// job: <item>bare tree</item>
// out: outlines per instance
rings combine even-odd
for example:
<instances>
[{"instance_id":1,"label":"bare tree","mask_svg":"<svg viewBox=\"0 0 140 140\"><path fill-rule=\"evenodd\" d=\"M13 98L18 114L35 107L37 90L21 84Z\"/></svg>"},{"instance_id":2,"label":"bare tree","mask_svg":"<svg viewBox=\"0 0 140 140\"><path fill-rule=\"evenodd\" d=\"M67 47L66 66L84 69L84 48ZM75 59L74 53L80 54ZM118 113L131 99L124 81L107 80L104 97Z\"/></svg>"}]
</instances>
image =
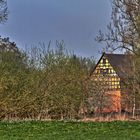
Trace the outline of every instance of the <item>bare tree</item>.
<instances>
[{"instance_id":1,"label":"bare tree","mask_svg":"<svg viewBox=\"0 0 140 140\"><path fill-rule=\"evenodd\" d=\"M101 42L105 42L106 44L106 48L107 50L112 52L119 49L126 51L129 51L133 56L132 62L133 68L132 72L133 70L132 86L133 100L133 108L132 106L133 117L135 116L136 102L136 93L140 93L139 92L140 89L135 88L138 87L139 87L139 80L137 80L138 74L139 73L138 64L137 60L139 56L140 42L140 1L138 0L113 0L112 3L112 12L111 21L108 26L107 24L108 33L106 34L105 34L100 31L99 32L99 36L96 37L96 41Z\"/></svg>"},{"instance_id":2,"label":"bare tree","mask_svg":"<svg viewBox=\"0 0 140 140\"><path fill-rule=\"evenodd\" d=\"M107 24L108 32L109 33L105 34L100 31L99 32L99 36L97 36L96 40L99 42L105 42L108 50L109 48L111 52L117 49L126 49L134 53L136 53L136 52L138 48L138 42L140 38L140 28L139 24L140 20L140 1L138 0L113 0L112 5L112 12L111 21L108 26Z\"/></svg>"},{"instance_id":3,"label":"bare tree","mask_svg":"<svg viewBox=\"0 0 140 140\"><path fill-rule=\"evenodd\" d=\"M111 102L111 97L107 91L108 91L108 87L107 83L104 79L103 77L98 77L98 80L96 76L96 80L91 78L91 79L86 80L89 81L85 84L87 84L87 96L86 101L87 109L89 114L92 113L95 115L100 116L101 116L101 114L105 113L110 112L111 108L110 106Z\"/></svg>"},{"instance_id":4,"label":"bare tree","mask_svg":"<svg viewBox=\"0 0 140 140\"><path fill-rule=\"evenodd\" d=\"M5 0L0 0L0 23L3 23L7 20L8 14L7 1Z\"/></svg>"}]
</instances>

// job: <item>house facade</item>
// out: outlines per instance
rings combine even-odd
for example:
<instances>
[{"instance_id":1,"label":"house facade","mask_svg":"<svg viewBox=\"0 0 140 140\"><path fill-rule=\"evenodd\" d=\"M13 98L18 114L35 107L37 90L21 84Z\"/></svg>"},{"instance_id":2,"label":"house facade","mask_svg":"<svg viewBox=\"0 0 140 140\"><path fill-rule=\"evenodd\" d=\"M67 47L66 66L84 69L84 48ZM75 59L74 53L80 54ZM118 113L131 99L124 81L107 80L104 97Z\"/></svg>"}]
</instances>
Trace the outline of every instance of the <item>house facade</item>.
<instances>
[{"instance_id":1,"label":"house facade","mask_svg":"<svg viewBox=\"0 0 140 140\"><path fill-rule=\"evenodd\" d=\"M130 65L128 65L128 60L129 56L128 55L120 54L111 54L103 53L103 54L99 60L95 67L92 71L90 75L90 80L97 81L105 84L101 86L104 86L105 92L108 99L109 97L108 107L104 108L103 111L104 112L120 112L122 109L127 110L129 110L128 109L127 105L123 106L122 105L122 100L123 84L124 79L126 79L128 72L129 67L130 69Z\"/></svg>"}]
</instances>

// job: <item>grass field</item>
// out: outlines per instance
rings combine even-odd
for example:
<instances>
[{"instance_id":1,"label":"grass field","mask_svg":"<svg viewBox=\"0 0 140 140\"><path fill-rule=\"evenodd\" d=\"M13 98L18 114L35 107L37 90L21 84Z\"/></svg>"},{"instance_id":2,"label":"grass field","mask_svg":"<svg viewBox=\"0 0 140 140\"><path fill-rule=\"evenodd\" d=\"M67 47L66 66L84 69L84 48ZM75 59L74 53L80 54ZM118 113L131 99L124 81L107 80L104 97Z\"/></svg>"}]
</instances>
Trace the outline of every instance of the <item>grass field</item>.
<instances>
[{"instance_id":1,"label":"grass field","mask_svg":"<svg viewBox=\"0 0 140 140\"><path fill-rule=\"evenodd\" d=\"M107 140L139 140L140 138L140 122L64 122L54 121L50 122L32 121L28 121L26 122L0 122L0 140L92 140L96 139Z\"/></svg>"}]
</instances>

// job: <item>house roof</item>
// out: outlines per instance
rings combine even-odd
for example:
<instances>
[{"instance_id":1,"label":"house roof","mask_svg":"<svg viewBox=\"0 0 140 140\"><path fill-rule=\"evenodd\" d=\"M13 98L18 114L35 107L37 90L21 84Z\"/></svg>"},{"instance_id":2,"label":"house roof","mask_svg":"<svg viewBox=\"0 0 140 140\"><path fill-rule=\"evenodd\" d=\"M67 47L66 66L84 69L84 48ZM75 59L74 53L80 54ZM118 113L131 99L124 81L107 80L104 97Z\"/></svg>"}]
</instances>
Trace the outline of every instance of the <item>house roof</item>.
<instances>
[{"instance_id":1,"label":"house roof","mask_svg":"<svg viewBox=\"0 0 140 140\"><path fill-rule=\"evenodd\" d=\"M132 67L131 62L132 62L131 59L131 55L125 54L113 54L103 53L103 54L95 67L92 72L93 73L96 68L96 67L100 62L100 61L103 57L107 58L109 62L113 68L116 72L119 77L122 78L126 77L130 72L131 70L131 65Z\"/></svg>"},{"instance_id":2,"label":"house roof","mask_svg":"<svg viewBox=\"0 0 140 140\"><path fill-rule=\"evenodd\" d=\"M104 54L104 55L108 60L111 65L114 69L118 75L118 76L122 78L126 76L126 75L130 73L131 67L132 66L131 63L132 62L131 59L131 55L121 54Z\"/></svg>"}]
</instances>

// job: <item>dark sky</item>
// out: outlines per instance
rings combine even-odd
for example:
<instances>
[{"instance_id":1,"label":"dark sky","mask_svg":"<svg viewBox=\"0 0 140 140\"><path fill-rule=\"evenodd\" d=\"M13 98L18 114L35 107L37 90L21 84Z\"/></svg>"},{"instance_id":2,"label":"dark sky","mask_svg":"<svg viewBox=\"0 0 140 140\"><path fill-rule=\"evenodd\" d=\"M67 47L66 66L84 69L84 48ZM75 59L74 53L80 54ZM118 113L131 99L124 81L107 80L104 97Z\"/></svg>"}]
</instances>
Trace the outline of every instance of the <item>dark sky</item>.
<instances>
[{"instance_id":1,"label":"dark sky","mask_svg":"<svg viewBox=\"0 0 140 140\"><path fill-rule=\"evenodd\" d=\"M38 44L39 42L43 42L47 45L50 39L54 42L57 40L64 40L66 45L66 49L73 50L77 55L88 56L93 56L91 55L97 56L99 50L104 46L101 44L97 44L94 40L100 29L105 32L106 26L110 20L111 8L111 4L110 0L8 0L9 15L8 20L4 25L0 25L0 34L4 37L10 37L10 40L16 42L17 45L22 48L26 45L29 46Z\"/></svg>"}]
</instances>

